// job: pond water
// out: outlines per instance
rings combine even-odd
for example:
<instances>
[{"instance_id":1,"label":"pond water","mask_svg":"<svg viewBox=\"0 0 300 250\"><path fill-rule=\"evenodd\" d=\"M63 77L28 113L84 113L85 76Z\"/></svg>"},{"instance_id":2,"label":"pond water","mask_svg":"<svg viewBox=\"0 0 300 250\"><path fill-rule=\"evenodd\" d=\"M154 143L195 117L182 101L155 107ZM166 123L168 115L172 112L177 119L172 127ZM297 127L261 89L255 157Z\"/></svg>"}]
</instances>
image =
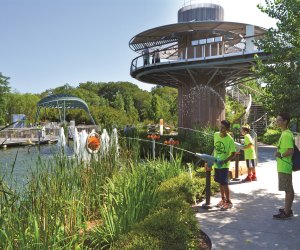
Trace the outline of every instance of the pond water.
<instances>
[{"instance_id":1,"label":"pond water","mask_svg":"<svg viewBox=\"0 0 300 250\"><path fill-rule=\"evenodd\" d=\"M47 145L41 145L40 148L37 146L13 147L5 149L0 149L0 180L4 179L5 181L10 182L13 180L14 184L22 185L28 183L28 176L36 167L39 156L42 161L48 160L52 158L55 154L59 153L59 149L60 150L56 144L51 144ZM66 151L67 155L73 155L73 146L69 145Z\"/></svg>"}]
</instances>

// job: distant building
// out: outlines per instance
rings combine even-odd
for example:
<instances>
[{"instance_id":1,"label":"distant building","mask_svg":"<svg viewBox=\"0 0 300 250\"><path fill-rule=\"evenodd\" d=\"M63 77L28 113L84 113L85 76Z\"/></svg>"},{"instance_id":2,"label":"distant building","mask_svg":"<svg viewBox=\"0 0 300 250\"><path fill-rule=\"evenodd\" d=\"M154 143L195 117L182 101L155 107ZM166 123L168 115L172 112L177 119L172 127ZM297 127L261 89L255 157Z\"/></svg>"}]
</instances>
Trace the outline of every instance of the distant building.
<instances>
[{"instance_id":1,"label":"distant building","mask_svg":"<svg viewBox=\"0 0 300 250\"><path fill-rule=\"evenodd\" d=\"M12 125L13 128L24 128L25 126L26 115L24 114L12 114L11 117L11 122L15 124Z\"/></svg>"}]
</instances>

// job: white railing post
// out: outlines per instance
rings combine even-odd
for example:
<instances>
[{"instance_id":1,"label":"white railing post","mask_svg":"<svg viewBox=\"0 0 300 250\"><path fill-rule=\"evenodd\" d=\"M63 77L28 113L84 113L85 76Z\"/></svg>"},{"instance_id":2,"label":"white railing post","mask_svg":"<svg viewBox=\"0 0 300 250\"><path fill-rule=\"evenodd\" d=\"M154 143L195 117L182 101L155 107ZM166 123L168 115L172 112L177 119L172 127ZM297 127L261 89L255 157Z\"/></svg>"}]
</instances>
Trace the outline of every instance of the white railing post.
<instances>
[{"instance_id":1,"label":"white railing post","mask_svg":"<svg viewBox=\"0 0 300 250\"><path fill-rule=\"evenodd\" d=\"M154 161L155 159L155 140L153 137L152 142L152 146L153 156Z\"/></svg>"},{"instance_id":2,"label":"white railing post","mask_svg":"<svg viewBox=\"0 0 300 250\"><path fill-rule=\"evenodd\" d=\"M187 56L188 54L188 47L186 47L185 56L185 60L189 59L188 58Z\"/></svg>"}]
</instances>

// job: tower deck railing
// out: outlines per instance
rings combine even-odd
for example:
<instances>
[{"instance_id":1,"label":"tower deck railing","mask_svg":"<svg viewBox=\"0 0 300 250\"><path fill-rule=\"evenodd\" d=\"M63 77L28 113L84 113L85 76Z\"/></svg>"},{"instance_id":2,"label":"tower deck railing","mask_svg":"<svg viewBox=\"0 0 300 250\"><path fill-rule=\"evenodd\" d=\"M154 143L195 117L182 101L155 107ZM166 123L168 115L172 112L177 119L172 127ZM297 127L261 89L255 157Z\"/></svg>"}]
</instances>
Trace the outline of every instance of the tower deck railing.
<instances>
[{"instance_id":1,"label":"tower deck railing","mask_svg":"<svg viewBox=\"0 0 300 250\"><path fill-rule=\"evenodd\" d=\"M156 67L157 66L167 64L173 64L185 62L195 61L203 61L227 57L230 57L253 54L263 52L255 47L254 50L246 50L245 42L238 43L233 46L229 44L233 42L231 41L225 42L215 43L208 45L207 44L195 46L184 47L178 48L178 45L173 46L173 47L161 50L155 50L151 52L147 55L141 55L133 59L131 63L130 72L131 73L142 68ZM155 57L155 53L159 53L159 61Z\"/></svg>"}]
</instances>

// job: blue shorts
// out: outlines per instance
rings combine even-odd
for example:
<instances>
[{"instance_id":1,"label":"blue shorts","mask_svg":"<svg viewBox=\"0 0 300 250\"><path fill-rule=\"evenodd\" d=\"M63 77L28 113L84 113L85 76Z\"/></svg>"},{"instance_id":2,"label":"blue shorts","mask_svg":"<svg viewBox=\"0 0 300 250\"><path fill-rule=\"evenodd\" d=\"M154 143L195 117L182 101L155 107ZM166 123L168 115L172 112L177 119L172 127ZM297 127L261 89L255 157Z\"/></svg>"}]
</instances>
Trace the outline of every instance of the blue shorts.
<instances>
[{"instance_id":1,"label":"blue shorts","mask_svg":"<svg viewBox=\"0 0 300 250\"><path fill-rule=\"evenodd\" d=\"M221 185L228 185L229 179L228 181L229 168L223 168L219 169L215 168L214 170L215 170L214 180Z\"/></svg>"}]
</instances>

